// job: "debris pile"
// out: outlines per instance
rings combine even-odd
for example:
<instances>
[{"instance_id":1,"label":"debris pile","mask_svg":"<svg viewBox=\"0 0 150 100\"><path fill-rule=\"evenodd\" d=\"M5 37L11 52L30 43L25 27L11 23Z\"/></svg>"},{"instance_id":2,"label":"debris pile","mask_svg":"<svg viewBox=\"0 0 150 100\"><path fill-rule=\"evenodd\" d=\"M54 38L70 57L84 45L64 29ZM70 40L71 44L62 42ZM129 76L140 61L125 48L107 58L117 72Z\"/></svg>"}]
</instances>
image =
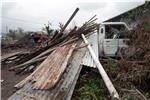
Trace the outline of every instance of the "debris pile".
<instances>
[{"instance_id":1,"label":"debris pile","mask_svg":"<svg viewBox=\"0 0 150 100\"><path fill-rule=\"evenodd\" d=\"M31 51L29 50L34 49L34 44L31 38L30 34L24 34L26 35L21 38L22 39L16 40L13 44L5 45L7 46L2 45L2 53L9 53L13 50L19 50L23 49L27 51Z\"/></svg>"},{"instance_id":2,"label":"debris pile","mask_svg":"<svg viewBox=\"0 0 150 100\"><path fill-rule=\"evenodd\" d=\"M43 100L47 99L56 100L60 100L65 99L69 97L70 98L72 93L75 86L75 81L76 83L79 74L82 67L81 62L86 52L86 48L83 48L88 45L86 44L85 46L82 40L81 34L88 36L95 32L97 28L97 23L96 25L95 20L97 20L96 16L94 16L80 27L75 27L67 33L64 33L64 31L67 26L75 14L79 9L77 8L73 14L67 22L62 28L59 33L55 34L49 42L48 46L45 47L38 50L34 52L23 54L16 54L12 56L2 60L3 62L4 63L15 62L16 65L11 67L10 70L12 70L16 72L17 73L23 73L33 71L30 75L23 80L14 86L19 89L20 89L9 98L9 100L13 100L20 99L18 100L29 99L27 100L34 99L38 99Z\"/></svg>"},{"instance_id":3,"label":"debris pile","mask_svg":"<svg viewBox=\"0 0 150 100\"><path fill-rule=\"evenodd\" d=\"M26 35L17 41L15 41L17 42L13 45L19 48L29 48L33 47L34 43L33 44L32 39L30 35L31 34L26 34ZM16 48L15 47L15 49L16 49Z\"/></svg>"},{"instance_id":4,"label":"debris pile","mask_svg":"<svg viewBox=\"0 0 150 100\"><path fill-rule=\"evenodd\" d=\"M98 19L94 16L80 27L75 26L75 27L66 33L64 31L79 9L77 8L75 11L63 27L62 26L60 32L55 33L52 38L48 40L48 45L35 51L28 53L18 53L4 59L2 59L2 63L5 64L14 63L15 65L10 68L11 71L15 71L17 74L22 73L33 72L29 76L14 86L19 90L10 97L9 100L14 100L18 99L21 100L25 99L27 100L34 99L38 99L43 100L48 99L55 100L70 99L77 80L82 67L81 63L87 49L83 47L87 47L97 66L106 85L111 95L117 94L116 96L119 100L119 96L117 92L118 90L121 98L126 99L145 99L150 97L150 89L149 85L150 79L150 32L150 20L146 20L139 24L136 29L131 31L128 36L129 40L125 42L127 42L129 48L121 48L119 52L121 60L114 60L114 62L108 62L105 68L111 78L115 84L116 90L107 75L101 64L95 54L93 50L84 36L88 36L96 31L98 26L94 21ZM82 37L85 43L84 44L81 40ZM116 92L112 91L115 90Z\"/></svg>"},{"instance_id":5,"label":"debris pile","mask_svg":"<svg viewBox=\"0 0 150 100\"><path fill-rule=\"evenodd\" d=\"M145 20L139 24L136 29L132 30L128 35L130 40L126 43L130 46L127 48L122 48L121 50L121 54L122 58L114 67L110 68L114 70L109 71L109 76L110 76L114 79L115 83L115 84L120 91L123 96L121 97L124 97L132 99L136 99L140 98L141 99L145 98L145 96L148 98L150 98L150 89L149 85L150 79L150 29L150 20ZM125 94L126 93L128 94Z\"/></svg>"},{"instance_id":6,"label":"debris pile","mask_svg":"<svg viewBox=\"0 0 150 100\"><path fill-rule=\"evenodd\" d=\"M57 34L55 34L51 40L49 42L48 46L45 47L38 50L34 52L22 54L17 54L10 57L6 59L3 59L2 62L3 63L15 62L16 65L11 67L10 70L14 70L17 73L22 73L24 71L29 71L34 69L37 65L37 63L41 62L42 61L46 58L48 57L48 55L60 47L62 47L69 44L76 43L79 39L80 41L81 35L82 34L86 34L84 35L88 36L90 32L91 35L96 29L97 24L94 23L95 20L97 20L96 16L93 17L88 21L80 27L76 27L76 26L70 31L66 34L63 33L64 29L65 30L66 27L65 24L61 31ZM32 66L31 68L31 65L34 65L34 67Z\"/></svg>"}]
</instances>

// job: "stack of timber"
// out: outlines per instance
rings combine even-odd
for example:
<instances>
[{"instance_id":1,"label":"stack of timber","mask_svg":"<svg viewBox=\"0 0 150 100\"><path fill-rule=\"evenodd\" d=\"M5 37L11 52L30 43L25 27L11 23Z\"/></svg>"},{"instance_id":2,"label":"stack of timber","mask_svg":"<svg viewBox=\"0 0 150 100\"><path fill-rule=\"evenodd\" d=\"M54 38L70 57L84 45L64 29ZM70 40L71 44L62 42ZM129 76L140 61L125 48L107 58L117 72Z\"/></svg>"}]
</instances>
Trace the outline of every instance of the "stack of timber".
<instances>
[{"instance_id":1,"label":"stack of timber","mask_svg":"<svg viewBox=\"0 0 150 100\"><path fill-rule=\"evenodd\" d=\"M75 14L79 10L78 7L69 19L64 26L60 31L59 33L55 34L51 40L49 42L48 46L45 47L38 50L37 51L26 54L19 55L15 55L17 59L15 59L11 61L11 59L7 59L7 58L2 61L3 65L4 64L8 62L14 62L15 64L15 66L13 66L9 69L12 71L15 71L17 73L24 73L33 71L39 64L47 58L49 54L50 54L57 49L57 48L62 47L68 44L75 43L79 40L81 40L81 34L85 34L85 36L87 36L95 32L97 27L97 23L96 25L95 20L97 20L96 15L91 18L90 20L83 24L83 26L79 27L76 26L67 33L64 34L64 31L67 26Z\"/></svg>"},{"instance_id":2,"label":"stack of timber","mask_svg":"<svg viewBox=\"0 0 150 100\"><path fill-rule=\"evenodd\" d=\"M81 34L83 34L86 36L88 36L95 32L97 28L97 24L94 23L95 20L97 20L96 16L93 17L88 21L80 27L75 27L65 35L63 32L75 14L79 9L77 8L73 14L67 22L59 33L54 35L52 39L49 41L49 45L34 52L24 56L26 58L21 58L17 60L16 65L16 66L11 67L10 70L12 70L16 72L16 73L20 73L28 71L35 69L30 75L23 80L14 86L19 90L10 97L9 100L29 100L33 99L37 100L55 100L70 99L77 80L81 69L82 60L85 54L86 50L85 46L87 46L88 45L81 42L82 38L81 39ZM38 63L36 62L40 63L37 67L33 66L32 67L30 66ZM4 62L5 64L5 60L3 60Z\"/></svg>"},{"instance_id":3,"label":"stack of timber","mask_svg":"<svg viewBox=\"0 0 150 100\"><path fill-rule=\"evenodd\" d=\"M77 80L80 72L82 68L81 63L87 49L86 48L82 48L74 51L72 57L71 55L71 60L69 62L68 66L67 66L65 71L58 82L53 88L49 89L35 89L32 87L34 83L31 81L26 82L26 84L24 84L24 86L10 97L9 98L8 100L39 100L70 100L71 97ZM55 75L54 78L56 78Z\"/></svg>"},{"instance_id":4,"label":"stack of timber","mask_svg":"<svg viewBox=\"0 0 150 100\"><path fill-rule=\"evenodd\" d=\"M66 67L70 57L71 56L76 44L68 44L70 45L66 45L62 47L60 47L58 48L47 57L33 73L24 80L15 86L15 87L19 88L21 87L29 81L32 81L34 85L33 86L34 89L48 89L54 86L64 71Z\"/></svg>"}]
</instances>

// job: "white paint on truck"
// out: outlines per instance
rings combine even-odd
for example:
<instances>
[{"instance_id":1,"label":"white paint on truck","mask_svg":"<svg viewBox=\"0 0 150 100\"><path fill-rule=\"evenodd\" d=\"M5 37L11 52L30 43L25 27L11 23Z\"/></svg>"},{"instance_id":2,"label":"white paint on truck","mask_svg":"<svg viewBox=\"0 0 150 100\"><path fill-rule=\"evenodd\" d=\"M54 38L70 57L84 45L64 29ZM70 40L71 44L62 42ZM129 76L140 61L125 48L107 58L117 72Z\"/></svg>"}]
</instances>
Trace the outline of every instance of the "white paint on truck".
<instances>
[{"instance_id":1,"label":"white paint on truck","mask_svg":"<svg viewBox=\"0 0 150 100\"><path fill-rule=\"evenodd\" d=\"M122 33L120 32L116 33L118 32L114 33L114 34L112 38L107 38L106 35L110 34L109 32L107 33L106 27L109 26L109 27L114 26L125 26L123 27L127 30L126 31L132 30L127 26L127 24L123 22L103 22L105 23L101 23L99 27L99 35L98 33L99 37L98 35L99 39L98 41L99 43L99 47L98 45L99 49L99 55L112 56L116 56L116 54L119 48L123 47L127 47L126 43L124 42L129 39L126 38L128 37L119 37L123 34L127 35L127 33Z\"/></svg>"}]
</instances>

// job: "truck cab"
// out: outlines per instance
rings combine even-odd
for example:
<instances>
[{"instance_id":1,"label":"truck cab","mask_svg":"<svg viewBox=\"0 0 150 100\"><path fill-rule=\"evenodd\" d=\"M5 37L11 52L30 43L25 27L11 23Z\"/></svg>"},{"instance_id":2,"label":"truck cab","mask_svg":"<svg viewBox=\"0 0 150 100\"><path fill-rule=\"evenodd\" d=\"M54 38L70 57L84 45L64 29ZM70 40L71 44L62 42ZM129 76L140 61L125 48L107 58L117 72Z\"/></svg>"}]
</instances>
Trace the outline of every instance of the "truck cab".
<instances>
[{"instance_id":1,"label":"truck cab","mask_svg":"<svg viewBox=\"0 0 150 100\"><path fill-rule=\"evenodd\" d=\"M129 40L127 36L127 33L131 30L127 25L126 23L122 22L104 22L100 24L99 23L98 39L98 43L99 55L105 56L116 57L118 53L118 50L123 47L127 47L126 42L127 41Z\"/></svg>"}]
</instances>

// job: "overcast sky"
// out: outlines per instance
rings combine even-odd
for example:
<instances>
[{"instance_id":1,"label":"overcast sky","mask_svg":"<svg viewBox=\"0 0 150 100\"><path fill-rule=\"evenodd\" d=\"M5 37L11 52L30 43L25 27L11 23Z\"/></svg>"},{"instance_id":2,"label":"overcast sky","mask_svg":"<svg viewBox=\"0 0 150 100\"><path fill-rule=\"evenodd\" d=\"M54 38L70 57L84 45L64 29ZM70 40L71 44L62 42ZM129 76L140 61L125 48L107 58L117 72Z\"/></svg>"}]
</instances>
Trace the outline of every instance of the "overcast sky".
<instances>
[{"instance_id":1,"label":"overcast sky","mask_svg":"<svg viewBox=\"0 0 150 100\"><path fill-rule=\"evenodd\" d=\"M69 27L74 27L72 26L77 25L79 26L96 14L98 19L97 23L98 22L101 22L120 14L124 12L134 8L144 3L144 0L128 0L128 2L125 2L125 0L122 0L122 2L118 1L113 2L109 2L113 0L103 0L103 2L99 0L28 0L30 1L24 0L2 0L2 12L1 16L2 20L2 31L5 32L6 30L6 26L9 28L7 29L20 27L27 31L31 31L40 30L48 21L52 23L53 28L58 28L59 22L65 23L71 15L76 8L77 7L81 8L70 24Z\"/></svg>"}]
</instances>

